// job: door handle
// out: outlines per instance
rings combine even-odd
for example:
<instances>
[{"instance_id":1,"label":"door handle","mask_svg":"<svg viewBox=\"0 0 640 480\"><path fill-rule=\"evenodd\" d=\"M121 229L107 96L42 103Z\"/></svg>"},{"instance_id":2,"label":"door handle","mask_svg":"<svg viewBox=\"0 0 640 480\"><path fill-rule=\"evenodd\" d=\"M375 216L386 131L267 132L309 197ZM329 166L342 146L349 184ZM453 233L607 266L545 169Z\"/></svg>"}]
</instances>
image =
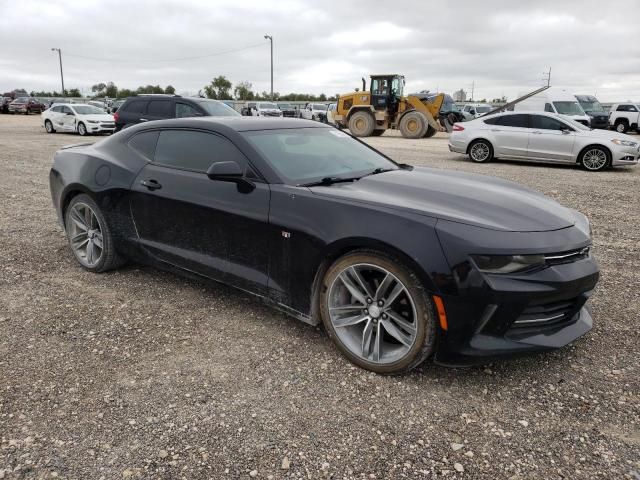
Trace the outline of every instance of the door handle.
<instances>
[{"instance_id":1,"label":"door handle","mask_svg":"<svg viewBox=\"0 0 640 480\"><path fill-rule=\"evenodd\" d=\"M140 118L139 120L140 122L144 122L148 121L148 119L144 118Z\"/></svg>"},{"instance_id":2,"label":"door handle","mask_svg":"<svg viewBox=\"0 0 640 480\"><path fill-rule=\"evenodd\" d=\"M146 179L148 180L144 180L140 183L148 189L152 191L162 188L161 184L159 184L156 180L152 179Z\"/></svg>"}]
</instances>

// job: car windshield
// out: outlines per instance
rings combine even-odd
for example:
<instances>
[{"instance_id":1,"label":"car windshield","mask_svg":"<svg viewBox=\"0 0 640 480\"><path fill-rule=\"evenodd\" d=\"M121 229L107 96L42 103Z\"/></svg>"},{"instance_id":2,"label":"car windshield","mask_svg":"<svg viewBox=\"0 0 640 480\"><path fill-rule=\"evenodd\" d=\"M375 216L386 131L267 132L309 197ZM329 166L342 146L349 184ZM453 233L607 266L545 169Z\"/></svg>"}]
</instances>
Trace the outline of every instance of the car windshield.
<instances>
[{"instance_id":1,"label":"car windshield","mask_svg":"<svg viewBox=\"0 0 640 480\"><path fill-rule=\"evenodd\" d=\"M259 106L260 109L277 109L277 107L275 104L271 103L260 103Z\"/></svg>"},{"instance_id":2,"label":"car windshield","mask_svg":"<svg viewBox=\"0 0 640 480\"><path fill-rule=\"evenodd\" d=\"M13 100L17 103L24 103L28 102L29 98L27 97L20 97Z\"/></svg>"},{"instance_id":3,"label":"car windshield","mask_svg":"<svg viewBox=\"0 0 640 480\"><path fill-rule=\"evenodd\" d=\"M580 104L583 109L583 110L593 112L605 112L604 108L602 106L599 101L595 100L596 101L581 101Z\"/></svg>"},{"instance_id":4,"label":"car windshield","mask_svg":"<svg viewBox=\"0 0 640 480\"><path fill-rule=\"evenodd\" d=\"M204 108L207 113L211 116L238 116L240 115L236 110L229 106L221 102L215 101L198 101L199 105Z\"/></svg>"},{"instance_id":5,"label":"car windshield","mask_svg":"<svg viewBox=\"0 0 640 480\"><path fill-rule=\"evenodd\" d=\"M314 104L313 106L313 110L318 110L325 111L327 110L327 106L326 105L318 104Z\"/></svg>"},{"instance_id":6,"label":"car windshield","mask_svg":"<svg viewBox=\"0 0 640 480\"><path fill-rule=\"evenodd\" d=\"M280 109L289 109L292 107L288 104L280 104L278 105Z\"/></svg>"},{"instance_id":7,"label":"car windshield","mask_svg":"<svg viewBox=\"0 0 640 480\"><path fill-rule=\"evenodd\" d=\"M105 114L104 110L94 106L90 105L74 105L73 108L77 114L83 115L94 114Z\"/></svg>"},{"instance_id":8,"label":"car windshield","mask_svg":"<svg viewBox=\"0 0 640 480\"><path fill-rule=\"evenodd\" d=\"M487 106L479 106L477 107L476 108L476 112L479 113L486 113L490 111L491 109L491 107Z\"/></svg>"},{"instance_id":9,"label":"car windshield","mask_svg":"<svg viewBox=\"0 0 640 480\"><path fill-rule=\"evenodd\" d=\"M564 115L585 115L584 111L577 101L559 101L555 102L552 102L557 112Z\"/></svg>"},{"instance_id":10,"label":"car windshield","mask_svg":"<svg viewBox=\"0 0 640 480\"><path fill-rule=\"evenodd\" d=\"M399 169L396 164L362 143L348 135L332 128L303 128L297 129L254 131L243 132L243 136L252 144L272 167L291 184L298 185L309 183L327 178L349 178L360 177L377 169Z\"/></svg>"}]
</instances>

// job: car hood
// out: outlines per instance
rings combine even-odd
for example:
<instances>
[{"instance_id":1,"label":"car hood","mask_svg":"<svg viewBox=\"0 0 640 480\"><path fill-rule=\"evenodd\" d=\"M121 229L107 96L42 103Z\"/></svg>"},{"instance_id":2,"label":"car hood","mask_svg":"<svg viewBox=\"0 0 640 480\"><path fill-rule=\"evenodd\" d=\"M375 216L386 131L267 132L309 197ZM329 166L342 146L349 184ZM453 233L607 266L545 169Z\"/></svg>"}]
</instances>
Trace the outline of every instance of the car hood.
<instances>
[{"instance_id":1,"label":"car hood","mask_svg":"<svg viewBox=\"0 0 640 480\"><path fill-rule=\"evenodd\" d=\"M111 122L115 121L113 115L107 114L89 114L87 115L79 115L80 118L87 120L92 120L104 122Z\"/></svg>"},{"instance_id":2,"label":"car hood","mask_svg":"<svg viewBox=\"0 0 640 480\"><path fill-rule=\"evenodd\" d=\"M494 177L420 167L416 167L412 170L398 170L364 177L352 183L339 183L327 186L316 186L310 188L315 194L365 203L457 222L494 230L522 232L547 231L570 227L576 223L575 213L540 193L516 183Z\"/></svg>"},{"instance_id":3,"label":"car hood","mask_svg":"<svg viewBox=\"0 0 640 480\"><path fill-rule=\"evenodd\" d=\"M617 131L606 130L595 129L588 131L584 130L580 130L576 132L582 137L599 138L597 139L610 140L617 139L631 141L638 143L637 137L626 134L615 132Z\"/></svg>"}]
</instances>

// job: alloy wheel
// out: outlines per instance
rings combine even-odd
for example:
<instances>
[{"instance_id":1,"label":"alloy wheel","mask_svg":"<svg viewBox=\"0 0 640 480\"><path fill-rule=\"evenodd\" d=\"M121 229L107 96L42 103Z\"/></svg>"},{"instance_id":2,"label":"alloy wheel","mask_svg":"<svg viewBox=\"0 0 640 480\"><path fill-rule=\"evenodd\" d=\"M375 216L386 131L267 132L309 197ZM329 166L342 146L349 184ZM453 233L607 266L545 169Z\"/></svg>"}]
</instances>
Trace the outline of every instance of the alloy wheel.
<instances>
[{"instance_id":1,"label":"alloy wheel","mask_svg":"<svg viewBox=\"0 0 640 480\"><path fill-rule=\"evenodd\" d=\"M370 264L356 264L347 267L338 274L331 285L327 299L327 306L332 326L341 343L352 353L364 360L382 365L393 363L405 357L415 342L417 334L417 313L414 300L406 286L394 275L384 268Z\"/></svg>"},{"instance_id":2,"label":"alloy wheel","mask_svg":"<svg viewBox=\"0 0 640 480\"><path fill-rule=\"evenodd\" d=\"M600 149L595 148L589 150L584 154L582 158L582 162L585 168L589 170L599 170L605 167L607 163L607 157L605 152Z\"/></svg>"},{"instance_id":3,"label":"alloy wheel","mask_svg":"<svg viewBox=\"0 0 640 480\"><path fill-rule=\"evenodd\" d=\"M102 230L98 219L94 211L85 203L77 202L71 209L69 217L70 221L67 227L70 242L73 252L82 264L87 267L93 267L99 263L102 257L104 251Z\"/></svg>"},{"instance_id":4,"label":"alloy wheel","mask_svg":"<svg viewBox=\"0 0 640 480\"><path fill-rule=\"evenodd\" d=\"M470 151L470 155L473 160L480 162L485 161L489 157L490 151L489 146L486 144L481 142L473 145Z\"/></svg>"}]
</instances>

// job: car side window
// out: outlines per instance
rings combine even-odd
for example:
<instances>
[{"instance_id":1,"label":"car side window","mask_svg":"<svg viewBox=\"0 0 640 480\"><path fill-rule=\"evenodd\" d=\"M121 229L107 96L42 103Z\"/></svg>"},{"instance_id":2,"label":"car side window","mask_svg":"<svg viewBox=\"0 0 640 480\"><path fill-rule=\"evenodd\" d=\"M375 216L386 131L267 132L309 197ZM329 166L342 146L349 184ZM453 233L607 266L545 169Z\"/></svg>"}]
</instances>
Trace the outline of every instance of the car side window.
<instances>
[{"instance_id":1,"label":"car side window","mask_svg":"<svg viewBox=\"0 0 640 480\"><path fill-rule=\"evenodd\" d=\"M616 110L617 111L628 111L628 106L626 105L619 105Z\"/></svg>"},{"instance_id":2,"label":"car side window","mask_svg":"<svg viewBox=\"0 0 640 480\"><path fill-rule=\"evenodd\" d=\"M154 100L149 103L146 113L151 116L155 116L164 118L168 118L172 117L172 105L171 101L165 100Z\"/></svg>"},{"instance_id":3,"label":"car side window","mask_svg":"<svg viewBox=\"0 0 640 480\"><path fill-rule=\"evenodd\" d=\"M554 110L551 104L549 103L545 103L545 107L544 111L547 112L554 113Z\"/></svg>"},{"instance_id":4,"label":"car side window","mask_svg":"<svg viewBox=\"0 0 640 480\"><path fill-rule=\"evenodd\" d=\"M132 113L145 113L147 105L150 102L146 101L134 101L127 105L126 106L124 110L125 111Z\"/></svg>"},{"instance_id":5,"label":"car side window","mask_svg":"<svg viewBox=\"0 0 640 480\"><path fill-rule=\"evenodd\" d=\"M69 107L65 106L63 106L61 112L65 114L69 114L69 113L73 114L73 112Z\"/></svg>"},{"instance_id":6,"label":"car side window","mask_svg":"<svg viewBox=\"0 0 640 480\"><path fill-rule=\"evenodd\" d=\"M547 130L552 130L559 131L563 130L570 129L570 127L560 121L556 119L545 116L539 115L530 115L531 128Z\"/></svg>"},{"instance_id":7,"label":"car side window","mask_svg":"<svg viewBox=\"0 0 640 480\"><path fill-rule=\"evenodd\" d=\"M61 113L62 111L62 107L60 106L56 106L51 109L52 112Z\"/></svg>"},{"instance_id":8,"label":"car side window","mask_svg":"<svg viewBox=\"0 0 640 480\"><path fill-rule=\"evenodd\" d=\"M168 167L190 170L205 173L214 162L229 161L236 161L244 171L248 162L244 156L229 140L216 134L198 131L186 130L165 130L160 132L155 152L154 163Z\"/></svg>"},{"instance_id":9,"label":"car side window","mask_svg":"<svg viewBox=\"0 0 640 480\"><path fill-rule=\"evenodd\" d=\"M183 103L176 103L175 114L176 118L192 117L197 116L203 116L197 109L190 105Z\"/></svg>"},{"instance_id":10,"label":"car side window","mask_svg":"<svg viewBox=\"0 0 640 480\"><path fill-rule=\"evenodd\" d=\"M496 125L498 121L501 117L490 117L492 118L485 119L484 122L486 124L492 125Z\"/></svg>"},{"instance_id":11,"label":"car side window","mask_svg":"<svg viewBox=\"0 0 640 480\"><path fill-rule=\"evenodd\" d=\"M149 131L145 132L142 132L134 136L129 140L128 145L137 152L146 157L149 161L153 161L157 142L159 135L159 131Z\"/></svg>"},{"instance_id":12,"label":"car side window","mask_svg":"<svg viewBox=\"0 0 640 480\"><path fill-rule=\"evenodd\" d=\"M632 112L636 112L638 111L636 107L633 105L629 105L628 107L628 111Z\"/></svg>"},{"instance_id":13,"label":"car side window","mask_svg":"<svg viewBox=\"0 0 640 480\"><path fill-rule=\"evenodd\" d=\"M511 115L507 115L500 117L500 118L497 124L508 127L523 128L529 128L529 121L528 119L529 115L525 114L515 114Z\"/></svg>"}]
</instances>

